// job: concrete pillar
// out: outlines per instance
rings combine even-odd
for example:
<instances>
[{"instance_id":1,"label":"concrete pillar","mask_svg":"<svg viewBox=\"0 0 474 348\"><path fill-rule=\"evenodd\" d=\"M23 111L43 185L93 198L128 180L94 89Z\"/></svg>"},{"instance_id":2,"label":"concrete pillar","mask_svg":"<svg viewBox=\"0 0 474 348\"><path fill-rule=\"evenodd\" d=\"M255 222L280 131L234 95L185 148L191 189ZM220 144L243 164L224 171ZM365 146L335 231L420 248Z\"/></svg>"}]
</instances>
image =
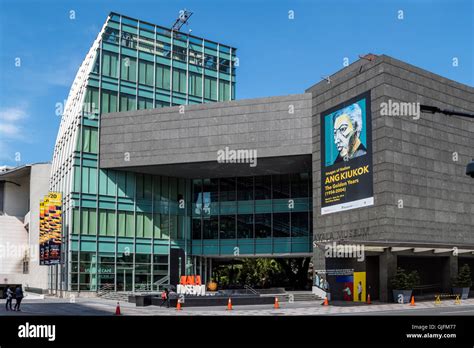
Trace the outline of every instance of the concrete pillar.
<instances>
[{"instance_id":1,"label":"concrete pillar","mask_svg":"<svg viewBox=\"0 0 474 348\"><path fill-rule=\"evenodd\" d=\"M458 273L458 257L451 254L447 257L443 258L445 259L443 263L442 272L442 282L443 292L450 293L452 285L452 279L456 278Z\"/></svg>"},{"instance_id":2,"label":"concrete pillar","mask_svg":"<svg viewBox=\"0 0 474 348\"><path fill-rule=\"evenodd\" d=\"M387 302L393 302L392 289L390 283L390 279L395 275L397 266L397 256L394 254L387 248L379 257L379 297L380 301Z\"/></svg>"}]
</instances>

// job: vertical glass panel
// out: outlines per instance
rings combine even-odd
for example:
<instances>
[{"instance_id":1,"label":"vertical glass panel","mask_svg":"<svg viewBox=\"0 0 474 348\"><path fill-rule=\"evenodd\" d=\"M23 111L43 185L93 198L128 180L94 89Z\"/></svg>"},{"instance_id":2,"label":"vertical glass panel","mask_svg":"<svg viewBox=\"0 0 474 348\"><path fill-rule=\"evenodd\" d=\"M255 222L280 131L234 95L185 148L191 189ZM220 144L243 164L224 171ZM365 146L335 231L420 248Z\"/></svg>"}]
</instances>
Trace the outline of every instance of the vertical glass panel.
<instances>
[{"instance_id":1,"label":"vertical glass panel","mask_svg":"<svg viewBox=\"0 0 474 348\"><path fill-rule=\"evenodd\" d=\"M299 173L297 174L292 174L290 175L291 183L291 197L293 198L297 198L310 197L309 189L310 183L310 178L311 180L309 173Z\"/></svg>"},{"instance_id":2,"label":"vertical glass panel","mask_svg":"<svg viewBox=\"0 0 474 348\"><path fill-rule=\"evenodd\" d=\"M271 176L258 176L256 177L255 178L255 199L258 200L266 200L271 199Z\"/></svg>"},{"instance_id":3,"label":"vertical glass panel","mask_svg":"<svg viewBox=\"0 0 474 348\"><path fill-rule=\"evenodd\" d=\"M169 239L170 233L170 220L168 215L166 214L161 214L161 234L162 232L161 238L164 239Z\"/></svg>"},{"instance_id":4,"label":"vertical glass panel","mask_svg":"<svg viewBox=\"0 0 474 348\"><path fill-rule=\"evenodd\" d=\"M238 215L237 216L237 238L253 238L253 214L240 214Z\"/></svg>"},{"instance_id":5,"label":"vertical glass panel","mask_svg":"<svg viewBox=\"0 0 474 348\"><path fill-rule=\"evenodd\" d=\"M240 177L238 178L237 179L237 191L238 199L239 201L254 200L253 185L254 178L252 177Z\"/></svg>"},{"instance_id":6,"label":"vertical glass panel","mask_svg":"<svg viewBox=\"0 0 474 348\"><path fill-rule=\"evenodd\" d=\"M217 239L218 237L218 216L212 215L214 216L204 217L203 220L203 239Z\"/></svg>"},{"instance_id":7,"label":"vertical glass panel","mask_svg":"<svg viewBox=\"0 0 474 348\"><path fill-rule=\"evenodd\" d=\"M291 215L291 233L293 237L296 237L309 236L309 216L308 212L292 212Z\"/></svg>"},{"instance_id":8,"label":"vertical glass panel","mask_svg":"<svg viewBox=\"0 0 474 348\"><path fill-rule=\"evenodd\" d=\"M161 239L161 217L159 213L154 213L156 214L153 214L153 231L154 238L159 239Z\"/></svg>"},{"instance_id":9,"label":"vertical glass panel","mask_svg":"<svg viewBox=\"0 0 474 348\"><path fill-rule=\"evenodd\" d=\"M284 199L289 198L289 188L290 190L289 175L287 174L283 174L281 175L273 175L272 181L273 187L273 199Z\"/></svg>"},{"instance_id":10,"label":"vertical glass panel","mask_svg":"<svg viewBox=\"0 0 474 348\"><path fill-rule=\"evenodd\" d=\"M276 237L289 237L290 235L290 226L289 213L274 213L273 216L273 236Z\"/></svg>"},{"instance_id":11,"label":"vertical glass panel","mask_svg":"<svg viewBox=\"0 0 474 348\"><path fill-rule=\"evenodd\" d=\"M126 212L122 211L119 211L118 214L118 236L120 237L124 237L126 228L125 226L126 224Z\"/></svg>"},{"instance_id":12,"label":"vertical glass panel","mask_svg":"<svg viewBox=\"0 0 474 348\"><path fill-rule=\"evenodd\" d=\"M202 238L201 231L201 218L200 216L198 217L193 217L192 220L192 239L200 239Z\"/></svg>"},{"instance_id":13,"label":"vertical glass panel","mask_svg":"<svg viewBox=\"0 0 474 348\"><path fill-rule=\"evenodd\" d=\"M115 236L116 232L116 216L115 211L109 210L107 212L107 236Z\"/></svg>"},{"instance_id":14,"label":"vertical glass panel","mask_svg":"<svg viewBox=\"0 0 474 348\"><path fill-rule=\"evenodd\" d=\"M90 138L91 142L90 147L90 152L93 153L97 154L98 152L98 130L95 128L91 128Z\"/></svg>"},{"instance_id":15,"label":"vertical glass panel","mask_svg":"<svg viewBox=\"0 0 474 348\"><path fill-rule=\"evenodd\" d=\"M136 237L143 237L143 232L144 224L143 217L144 219L143 213L137 212L136 215Z\"/></svg>"},{"instance_id":16,"label":"vertical glass panel","mask_svg":"<svg viewBox=\"0 0 474 348\"><path fill-rule=\"evenodd\" d=\"M235 201L236 199L236 179L234 178L221 178L219 181L220 185L219 192L219 200L220 202L227 201Z\"/></svg>"},{"instance_id":17,"label":"vertical glass panel","mask_svg":"<svg viewBox=\"0 0 474 348\"><path fill-rule=\"evenodd\" d=\"M135 234L134 214L133 212L128 212L127 210L126 215L126 236L129 237L133 237Z\"/></svg>"},{"instance_id":18,"label":"vertical glass panel","mask_svg":"<svg viewBox=\"0 0 474 348\"><path fill-rule=\"evenodd\" d=\"M108 211L100 209L102 210L99 210L99 235L105 236L106 234L107 236L107 212Z\"/></svg>"},{"instance_id":19,"label":"vertical glass panel","mask_svg":"<svg viewBox=\"0 0 474 348\"><path fill-rule=\"evenodd\" d=\"M236 237L236 220L235 215L220 215L220 221L219 225L220 229L220 238L223 239L232 239Z\"/></svg>"},{"instance_id":20,"label":"vertical glass panel","mask_svg":"<svg viewBox=\"0 0 474 348\"><path fill-rule=\"evenodd\" d=\"M88 209L83 208L81 211L81 230L80 228L81 234L88 234L89 232L89 218Z\"/></svg>"},{"instance_id":21,"label":"vertical glass panel","mask_svg":"<svg viewBox=\"0 0 474 348\"><path fill-rule=\"evenodd\" d=\"M117 171L117 180L118 192L118 196L123 197L127 196L126 195L126 174L128 173L121 171Z\"/></svg>"},{"instance_id":22,"label":"vertical glass panel","mask_svg":"<svg viewBox=\"0 0 474 348\"><path fill-rule=\"evenodd\" d=\"M94 236L97 235L97 211L96 213L95 209L89 209L89 226L88 230L89 234L94 235Z\"/></svg>"},{"instance_id":23,"label":"vertical glass panel","mask_svg":"<svg viewBox=\"0 0 474 348\"><path fill-rule=\"evenodd\" d=\"M152 218L152 214L148 213L147 213L145 214L144 215L144 232L143 236L146 238L151 238L153 234L153 227Z\"/></svg>"},{"instance_id":24,"label":"vertical glass panel","mask_svg":"<svg viewBox=\"0 0 474 348\"><path fill-rule=\"evenodd\" d=\"M136 67L136 60L135 58L127 57L123 56L121 60L122 60L121 69L121 78L132 82L136 82L136 72L137 74Z\"/></svg>"},{"instance_id":25,"label":"vertical glass panel","mask_svg":"<svg viewBox=\"0 0 474 348\"><path fill-rule=\"evenodd\" d=\"M269 213L264 213L262 214L255 214L255 238L267 238L271 237L271 214Z\"/></svg>"}]
</instances>

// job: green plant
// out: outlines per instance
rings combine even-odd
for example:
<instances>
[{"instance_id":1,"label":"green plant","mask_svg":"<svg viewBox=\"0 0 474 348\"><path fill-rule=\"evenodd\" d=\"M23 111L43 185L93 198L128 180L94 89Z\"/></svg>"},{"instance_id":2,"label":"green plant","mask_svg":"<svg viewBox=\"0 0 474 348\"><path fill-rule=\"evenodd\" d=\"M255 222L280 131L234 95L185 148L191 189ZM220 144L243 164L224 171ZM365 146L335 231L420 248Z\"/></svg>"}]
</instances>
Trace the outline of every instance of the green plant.
<instances>
[{"instance_id":1,"label":"green plant","mask_svg":"<svg viewBox=\"0 0 474 348\"><path fill-rule=\"evenodd\" d=\"M453 287L466 288L470 288L472 285L472 281L470 269L469 265L465 264L464 264L459 271L456 279L455 279L453 283Z\"/></svg>"},{"instance_id":2,"label":"green plant","mask_svg":"<svg viewBox=\"0 0 474 348\"><path fill-rule=\"evenodd\" d=\"M393 289L398 290L412 290L414 286L418 285L420 281L419 278L418 272L415 270L409 273L407 272L403 269L399 267L396 272L395 276L391 279L391 284Z\"/></svg>"}]
</instances>

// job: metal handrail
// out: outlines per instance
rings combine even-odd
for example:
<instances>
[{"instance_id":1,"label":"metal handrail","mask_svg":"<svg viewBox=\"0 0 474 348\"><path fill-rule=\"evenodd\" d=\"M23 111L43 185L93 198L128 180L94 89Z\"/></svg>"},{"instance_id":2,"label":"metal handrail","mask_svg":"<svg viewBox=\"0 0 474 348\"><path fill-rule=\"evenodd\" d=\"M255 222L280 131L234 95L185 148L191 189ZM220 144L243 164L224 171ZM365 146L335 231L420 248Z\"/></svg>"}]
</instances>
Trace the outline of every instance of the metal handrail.
<instances>
[{"instance_id":1,"label":"metal handrail","mask_svg":"<svg viewBox=\"0 0 474 348\"><path fill-rule=\"evenodd\" d=\"M244 285L244 288L249 291L255 295L256 295L260 294L254 289L248 285Z\"/></svg>"}]
</instances>

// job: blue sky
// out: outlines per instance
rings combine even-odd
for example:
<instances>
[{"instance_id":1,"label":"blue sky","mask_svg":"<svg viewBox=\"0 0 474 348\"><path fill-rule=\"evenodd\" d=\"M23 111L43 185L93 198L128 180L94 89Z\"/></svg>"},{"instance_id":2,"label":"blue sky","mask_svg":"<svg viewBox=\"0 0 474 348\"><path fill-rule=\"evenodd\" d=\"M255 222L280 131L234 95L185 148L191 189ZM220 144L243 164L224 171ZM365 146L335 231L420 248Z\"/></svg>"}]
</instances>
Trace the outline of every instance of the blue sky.
<instances>
[{"instance_id":1,"label":"blue sky","mask_svg":"<svg viewBox=\"0 0 474 348\"><path fill-rule=\"evenodd\" d=\"M237 71L237 99L300 93L323 77L342 69L345 56L353 63L359 55L367 53L386 54L454 80L474 86L474 5L472 0L381 0L377 1L361 0L284 0L279 1L247 0L224 1L220 0L72 0L64 1L0 0L0 166L50 161L60 120L55 113L55 104L66 99L77 70L110 10L164 26L171 26L181 9L186 8L194 12L189 25L195 35L237 47L240 66ZM458 58L459 66L453 68L452 61L454 57ZM21 59L21 67L15 67L17 57ZM70 10L75 11L75 19L70 19ZM399 10L403 10L403 19L398 19ZM294 11L294 19L289 19L289 11Z\"/></svg>"}]
</instances>

